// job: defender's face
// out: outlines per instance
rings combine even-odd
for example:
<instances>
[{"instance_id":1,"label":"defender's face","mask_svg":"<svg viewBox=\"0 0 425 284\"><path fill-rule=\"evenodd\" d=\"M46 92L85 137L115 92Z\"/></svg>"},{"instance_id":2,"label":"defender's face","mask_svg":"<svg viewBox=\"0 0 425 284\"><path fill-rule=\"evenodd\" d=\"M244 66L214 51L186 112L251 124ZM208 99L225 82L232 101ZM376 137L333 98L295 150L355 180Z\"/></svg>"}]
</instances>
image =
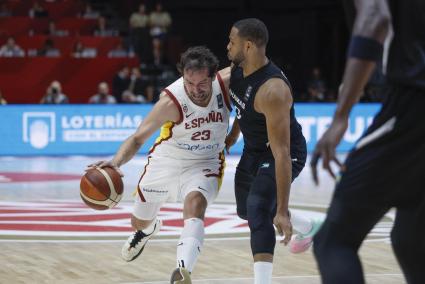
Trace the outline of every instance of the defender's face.
<instances>
[{"instance_id":1,"label":"defender's face","mask_svg":"<svg viewBox=\"0 0 425 284\"><path fill-rule=\"evenodd\" d=\"M187 94L189 97L195 104L203 106L207 105L210 99L212 92L212 84L213 78L209 77L209 73L207 68L204 68L200 70L184 70L183 75L184 86Z\"/></svg>"},{"instance_id":2,"label":"defender's face","mask_svg":"<svg viewBox=\"0 0 425 284\"><path fill-rule=\"evenodd\" d=\"M229 42L227 46L228 54L228 59L234 63L237 66L246 59L243 53L243 44L244 42L242 38L238 36L238 31L239 30L234 27L233 26L229 35Z\"/></svg>"}]
</instances>

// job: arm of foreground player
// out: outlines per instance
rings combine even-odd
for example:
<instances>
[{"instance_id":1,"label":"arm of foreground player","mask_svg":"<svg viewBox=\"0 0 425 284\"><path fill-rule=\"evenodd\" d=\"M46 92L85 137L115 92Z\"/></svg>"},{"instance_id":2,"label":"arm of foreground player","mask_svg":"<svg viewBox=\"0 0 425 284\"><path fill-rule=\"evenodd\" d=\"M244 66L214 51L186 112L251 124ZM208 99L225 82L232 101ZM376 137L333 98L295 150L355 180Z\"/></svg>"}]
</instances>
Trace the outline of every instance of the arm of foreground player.
<instances>
[{"instance_id":1,"label":"arm of foreground player","mask_svg":"<svg viewBox=\"0 0 425 284\"><path fill-rule=\"evenodd\" d=\"M290 189L292 177L292 167L290 153L290 110L293 102L291 93L289 87L280 79L275 78L267 81L259 90L255 98L254 107L257 112L265 114L268 137L271 149L275 162L275 169L277 192L277 211L273 221L280 235L284 235L284 239L280 241L286 245L290 240L292 235L292 226L289 215L288 206Z\"/></svg>"},{"instance_id":2,"label":"arm of foreground player","mask_svg":"<svg viewBox=\"0 0 425 284\"><path fill-rule=\"evenodd\" d=\"M330 126L325 132L316 145L311 162L311 166L314 182L318 185L317 164L319 159L322 158L323 168L327 170L333 178L336 178L330 166L331 160L341 166L341 164L336 157L335 151L337 146L340 142L348 126L348 121L349 115L353 106L359 99L367 82L375 68L376 64L375 61L354 58L350 57L347 61L342 84L339 91L337 108ZM389 26L389 10L386 1L378 0L356 0L357 15L353 30L353 36L360 36L374 40L382 44L384 42Z\"/></svg>"},{"instance_id":3,"label":"arm of foreground player","mask_svg":"<svg viewBox=\"0 0 425 284\"><path fill-rule=\"evenodd\" d=\"M95 166L102 167L109 166L114 168L122 175L123 175L119 168L121 166L133 158L140 148L151 135L165 123L168 121L176 122L180 120L180 114L176 105L169 96L163 93L160 98L146 118L141 123L135 133L127 138L121 145L119 149L111 161L100 161L88 166L91 167Z\"/></svg>"}]
</instances>

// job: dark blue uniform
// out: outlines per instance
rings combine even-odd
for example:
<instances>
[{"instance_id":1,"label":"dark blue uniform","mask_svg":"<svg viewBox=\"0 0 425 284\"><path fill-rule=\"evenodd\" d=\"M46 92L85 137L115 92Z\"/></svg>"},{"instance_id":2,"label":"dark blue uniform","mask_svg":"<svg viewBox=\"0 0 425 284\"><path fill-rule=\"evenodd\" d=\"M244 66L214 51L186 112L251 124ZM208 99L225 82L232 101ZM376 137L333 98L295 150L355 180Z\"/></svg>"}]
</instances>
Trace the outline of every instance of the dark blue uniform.
<instances>
[{"instance_id":1,"label":"dark blue uniform","mask_svg":"<svg viewBox=\"0 0 425 284\"><path fill-rule=\"evenodd\" d=\"M314 251L319 263L323 283L364 283L362 269L357 252L362 242L369 232L391 207L397 207L395 222L391 234L392 246L408 283L425 283L425 102L425 0L390 0L389 3L394 31L394 36L389 49L386 79L387 83L386 98L380 111L365 134L358 142L347 158L340 182L336 186L326 220L321 229L314 239Z\"/></svg>"},{"instance_id":2,"label":"dark blue uniform","mask_svg":"<svg viewBox=\"0 0 425 284\"><path fill-rule=\"evenodd\" d=\"M254 100L257 92L263 83L272 78L281 78L289 87L289 83L283 72L271 62L264 66L248 76L244 78L242 68L236 67L232 69L230 83L230 96L236 111L236 115L244 140L244 150L236 171L235 180L235 192L237 204L237 212L240 217L248 220L251 232L251 246L253 254L260 253L273 253L275 244L275 235L272 221L276 213L276 195L275 162L269 144L265 116L254 109ZM290 147L292 162L292 179L296 178L304 167L306 159L306 142L301 130L301 127L295 118L293 105L290 111Z\"/></svg>"}]
</instances>

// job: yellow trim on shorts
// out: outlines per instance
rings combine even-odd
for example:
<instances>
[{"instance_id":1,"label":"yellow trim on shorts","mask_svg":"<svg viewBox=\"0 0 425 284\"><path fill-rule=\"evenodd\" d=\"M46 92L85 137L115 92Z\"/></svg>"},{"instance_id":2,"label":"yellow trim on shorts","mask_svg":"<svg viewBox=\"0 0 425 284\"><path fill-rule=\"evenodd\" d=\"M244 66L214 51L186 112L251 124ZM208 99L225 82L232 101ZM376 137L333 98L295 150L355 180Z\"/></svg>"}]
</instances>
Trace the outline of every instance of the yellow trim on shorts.
<instances>
[{"instance_id":1,"label":"yellow trim on shorts","mask_svg":"<svg viewBox=\"0 0 425 284\"><path fill-rule=\"evenodd\" d=\"M222 151L219 155L220 164L221 164L219 173L218 184L218 191L220 191L224 175L224 170L226 166L225 159L224 151Z\"/></svg>"}]
</instances>

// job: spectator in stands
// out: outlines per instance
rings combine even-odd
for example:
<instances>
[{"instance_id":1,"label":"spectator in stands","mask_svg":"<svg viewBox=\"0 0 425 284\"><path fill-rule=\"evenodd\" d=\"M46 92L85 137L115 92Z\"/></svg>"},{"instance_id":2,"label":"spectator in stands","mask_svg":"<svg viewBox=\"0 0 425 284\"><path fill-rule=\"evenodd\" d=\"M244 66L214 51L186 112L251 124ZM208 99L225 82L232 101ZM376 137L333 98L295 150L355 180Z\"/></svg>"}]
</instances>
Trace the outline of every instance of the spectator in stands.
<instances>
[{"instance_id":1,"label":"spectator in stands","mask_svg":"<svg viewBox=\"0 0 425 284\"><path fill-rule=\"evenodd\" d=\"M113 49L108 52L108 57L111 58L121 58L130 57L134 57L134 52L127 50L124 46L122 42L119 42L117 46Z\"/></svg>"},{"instance_id":2,"label":"spectator in stands","mask_svg":"<svg viewBox=\"0 0 425 284\"><path fill-rule=\"evenodd\" d=\"M161 39L164 39L171 25L172 21L170 14L166 11L163 10L163 7L161 2L157 2L155 6L155 10L150 14L150 21L149 19L151 29L150 30L151 36L153 37L157 37Z\"/></svg>"},{"instance_id":3,"label":"spectator in stands","mask_svg":"<svg viewBox=\"0 0 425 284\"><path fill-rule=\"evenodd\" d=\"M53 20L49 20L48 27L48 29L46 33L47 35L52 36L62 37L70 35L68 34L70 33L66 30L60 30L56 28L56 25L54 21Z\"/></svg>"},{"instance_id":4,"label":"spectator in stands","mask_svg":"<svg viewBox=\"0 0 425 284\"><path fill-rule=\"evenodd\" d=\"M0 93L0 105L6 105L7 103L7 102L3 96L1 90Z\"/></svg>"},{"instance_id":5,"label":"spectator in stands","mask_svg":"<svg viewBox=\"0 0 425 284\"><path fill-rule=\"evenodd\" d=\"M87 19L98 19L100 17L100 13L97 11L93 10L93 9L90 3L87 3L85 6L83 13L81 13L80 17Z\"/></svg>"},{"instance_id":6,"label":"spectator in stands","mask_svg":"<svg viewBox=\"0 0 425 284\"><path fill-rule=\"evenodd\" d=\"M97 53L96 49L94 48L90 48L84 47L84 46L81 41L78 40L74 45L73 50L71 55L75 58L91 58L96 57Z\"/></svg>"},{"instance_id":7,"label":"spectator in stands","mask_svg":"<svg viewBox=\"0 0 425 284\"><path fill-rule=\"evenodd\" d=\"M322 102L326 101L326 85L323 79L322 78L320 69L318 67L314 67L312 71L312 76L310 80L307 85L308 99L309 102Z\"/></svg>"},{"instance_id":8,"label":"spectator in stands","mask_svg":"<svg viewBox=\"0 0 425 284\"><path fill-rule=\"evenodd\" d=\"M122 95L125 90L127 90L130 84L130 68L127 66L123 66L114 77L112 83L112 87L113 95L116 99L117 102L120 103L124 100L122 100Z\"/></svg>"},{"instance_id":9,"label":"spectator in stands","mask_svg":"<svg viewBox=\"0 0 425 284\"><path fill-rule=\"evenodd\" d=\"M94 32L94 35L97 36L118 36L119 34L117 30L109 28L107 25L106 18L102 16L98 18L97 26Z\"/></svg>"},{"instance_id":10,"label":"spectator in stands","mask_svg":"<svg viewBox=\"0 0 425 284\"><path fill-rule=\"evenodd\" d=\"M1 3L0 8L0 18L7 17L13 16L12 15L12 13L8 8L6 4L7 3Z\"/></svg>"},{"instance_id":11,"label":"spectator in stands","mask_svg":"<svg viewBox=\"0 0 425 284\"><path fill-rule=\"evenodd\" d=\"M117 102L116 101L115 97L109 94L109 88L107 83L105 82L101 82L98 86L98 93L89 98L89 103L94 104L114 104Z\"/></svg>"},{"instance_id":12,"label":"spectator in stands","mask_svg":"<svg viewBox=\"0 0 425 284\"><path fill-rule=\"evenodd\" d=\"M153 64L158 67L169 64L164 54L163 49L163 42L158 38L153 38L152 42L153 46L152 50L153 54Z\"/></svg>"},{"instance_id":13,"label":"spectator in stands","mask_svg":"<svg viewBox=\"0 0 425 284\"><path fill-rule=\"evenodd\" d=\"M132 13L129 20L129 24L131 29L148 28L149 26L149 16L146 11L146 7L144 4L140 4L139 6L139 10L136 12Z\"/></svg>"},{"instance_id":14,"label":"spectator in stands","mask_svg":"<svg viewBox=\"0 0 425 284\"><path fill-rule=\"evenodd\" d=\"M138 55L142 62L147 62L152 56L151 47L150 49L151 43L151 37L149 33L149 16L147 13L145 4L140 4L137 12L132 13L129 20L130 32L130 39L131 45L135 51Z\"/></svg>"},{"instance_id":15,"label":"spectator in stands","mask_svg":"<svg viewBox=\"0 0 425 284\"><path fill-rule=\"evenodd\" d=\"M40 102L42 104L65 104L69 103L69 100L67 96L62 92L62 88L60 82L58 81L53 81L47 89L46 93L42 98Z\"/></svg>"},{"instance_id":16,"label":"spectator in stands","mask_svg":"<svg viewBox=\"0 0 425 284\"><path fill-rule=\"evenodd\" d=\"M59 49L55 48L54 45L54 41L51 39L49 38L45 40L43 47L37 50L37 56L54 57L58 57L61 55Z\"/></svg>"},{"instance_id":17,"label":"spectator in stands","mask_svg":"<svg viewBox=\"0 0 425 284\"><path fill-rule=\"evenodd\" d=\"M25 55L25 53L23 49L17 45L14 38L13 37L9 37L7 40L7 41L0 49L0 57L24 57Z\"/></svg>"},{"instance_id":18,"label":"spectator in stands","mask_svg":"<svg viewBox=\"0 0 425 284\"><path fill-rule=\"evenodd\" d=\"M47 17L49 16L48 11L41 6L39 2L40 1L35 1L33 4L32 8L29 11L29 17L34 18L38 18Z\"/></svg>"},{"instance_id":19,"label":"spectator in stands","mask_svg":"<svg viewBox=\"0 0 425 284\"><path fill-rule=\"evenodd\" d=\"M130 83L128 89L128 90L134 97L133 102L144 103L148 103L152 102L153 98L152 94L147 92L148 84L149 86L148 81L142 79L142 76L139 68L138 67L134 67L131 72ZM125 96L124 99L125 101Z\"/></svg>"}]
</instances>

